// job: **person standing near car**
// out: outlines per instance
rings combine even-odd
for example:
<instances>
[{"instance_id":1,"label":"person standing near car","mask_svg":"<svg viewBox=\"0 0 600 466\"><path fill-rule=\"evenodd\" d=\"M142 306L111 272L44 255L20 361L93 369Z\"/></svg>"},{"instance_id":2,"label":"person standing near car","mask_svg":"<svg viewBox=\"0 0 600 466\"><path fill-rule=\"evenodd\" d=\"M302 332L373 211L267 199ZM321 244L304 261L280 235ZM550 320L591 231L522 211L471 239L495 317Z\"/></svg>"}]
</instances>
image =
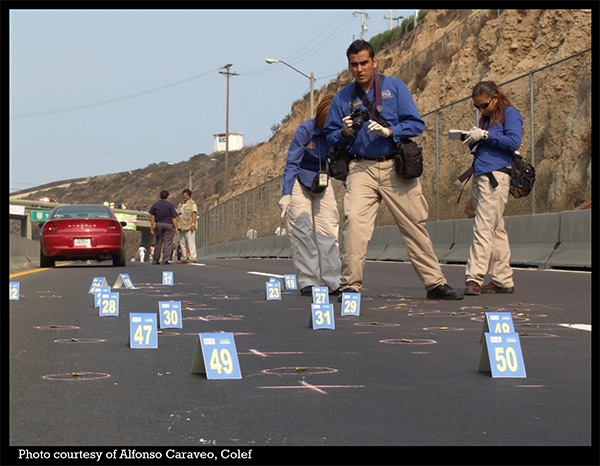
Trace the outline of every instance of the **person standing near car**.
<instances>
[{"instance_id":1,"label":"person standing near car","mask_svg":"<svg viewBox=\"0 0 600 466\"><path fill-rule=\"evenodd\" d=\"M155 235L156 240L153 260L152 264L159 264L162 251L162 264L168 264L171 258L173 249L173 238L178 229L178 216L174 206L168 201L169 193L166 189L160 192L160 199L153 204L149 211L151 215L151 225L150 232Z\"/></svg>"},{"instance_id":2,"label":"person standing near car","mask_svg":"<svg viewBox=\"0 0 600 466\"><path fill-rule=\"evenodd\" d=\"M513 275L510 263L510 248L508 235L505 229L503 214L508 200L510 185L510 168L514 154L521 144L524 121L519 111L514 108L505 94L501 92L493 81L482 81L475 85L472 91L473 106L481 112L479 127L472 127L463 143L468 144L474 156L473 167L473 179L471 189L471 198L475 207L474 237L470 249L465 272L465 295L478 295L482 293L514 293ZM484 285L484 279L487 273L490 277L490 282Z\"/></svg>"},{"instance_id":3,"label":"person standing near car","mask_svg":"<svg viewBox=\"0 0 600 466\"><path fill-rule=\"evenodd\" d=\"M340 299L343 291L358 292L362 289L364 268L368 243L371 238L379 205L383 199L392 214L404 239L411 262L419 278L426 288L427 298L447 300L463 299L463 293L454 290L447 284L425 225L428 215L428 207L418 178L406 179L396 173L394 167L395 145L403 139L418 136L424 131L425 125L406 85L398 79L386 76L379 85L376 72L377 63L372 46L364 40L355 40L346 51L349 69L355 80L339 91L333 99L324 128L330 146L335 148L343 145L353 137L345 150L355 157L350 163L344 200L345 221L343 230L342 281L339 291ZM367 109L363 102L366 97L372 103L388 126L382 126L371 113L372 119L358 130L353 129L352 108Z\"/></svg>"},{"instance_id":4,"label":"person standing near car","mask_svg":"<svg viewBox=\"0 0 600 466\"><path fill-rule=\"evenodd\" d=\"M292 258L301 295L312 295L312 287L324 285L333 293L339 288L340 278L340 262L338 236L339 228L339 215L333 187L325 171L329 149L323 131L323 127L333 95L324 96L317 106L315 117L301 123L295 132L289 147L283 175L282 196L279 203L290 241Z\"/></svg>"},{"instance_id":5,"label":"person standing near car","mask_svg":"<svg viewBox=\"0 0 600 466\"><path fill-rule=\"evenodd\" d=\"M182 191L183 202L179 203L177 210L179 217L180 236L179 243L181 247L181 258L176 262L181 263L194 263L196 260L196 245L195 236L197 213L198 212L196 203L192 198L192 194L191 190L186 188Z\"/></svg>"}]
</instances>

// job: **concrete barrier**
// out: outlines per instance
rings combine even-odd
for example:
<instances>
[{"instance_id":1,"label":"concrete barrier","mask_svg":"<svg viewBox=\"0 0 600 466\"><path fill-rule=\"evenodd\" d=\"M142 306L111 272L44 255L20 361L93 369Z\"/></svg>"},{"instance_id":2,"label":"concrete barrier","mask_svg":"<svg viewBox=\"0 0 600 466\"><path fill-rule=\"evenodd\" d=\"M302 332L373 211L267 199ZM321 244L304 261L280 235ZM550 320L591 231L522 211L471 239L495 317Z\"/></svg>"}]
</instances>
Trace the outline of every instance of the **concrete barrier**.
<instances>
[{"instance_id":1,"label":"concrete barrier","mask_svg":"<svg viewBox=\"0 0 600 466\"><path fill-rule=\"evenodd\" d=\"M239 257L243 249L242 240L237 240L217 245L216 258L234 259Z\"/></svg>"},{"instance_id":2,"label":"concrete barrier","mask_svg":"<svg viewBox=\"0 0 600 466\"><path fill-rule=\"evenodd\" d=\"M247 258L256 257L254 252L258 249L257 247L259 239L257 238L255 239L241 240L240 247L241 247L240 251L238 255L239 258Z\"/></svg>"},{"instance_id":3,"label":"concrete barrier","mask_svg":"<svg viewBox=\"0 0 600 466\"><path fill-rule=\"evenodd\" d=\"M473 233L474 219L457 219L452 221L453 223L453 238L452 245L447 253L442 258L443 262L448 264L457 263L466 263L469 255L469 251L473 238Z\"/></svg>"},{"instance_id":4,"label":"concrete barrier","mask_svg":"<svg viewBox=\"0 0 600 466\"><path fill-rule=\"evenodd\" d=\"M549 213L545 214L516 216L509 216L505 217L505 227L508 234L511 252L511 264L515 266L532 266L540 268L544 268L547 261L553 253L556 246L559 241L560 217L560 213Z\"/></svg>"},{"instance_id":5,"label":"concrete barrier","mask_svg":"<svg viewBox=\"0 0 600 466\"><path fill-rule=\"evenodd\" d=\"M449 254L454 242L454 220L444 220L446 221L428 222L426 226L434 248L435 253L441 263L445 263L445 257Z\"/></svg>"},{"instance_id":6,"label":"concrete barrier","mask_svg":"<svg viewBox=\"0 0 600 466\"><path fill-rule=\"evenodd\" d=\"M384 261L388 260L393 261L408 261L409 259L408 253L402 236L397 226L395 225L390 226L378 227L379 228L385 229L384 234L387 246L378 259Z\"/></svg>"},{"instance_id":7,"label":"concrete barrier","mask_svg":"<svg viewBox=\"0 0 600 466\"><path fill-rule=\"evenodd\" d=\"M544 266L551 268L591 268L591 232L592 222L591 209L579 210L565 211L560 213L560 223L559 238L557 247Z\"/></svg>"},{"instance_id":8,"label":"concrete barrier","mask_svg":"<svg viewBox=\"0 0 600 466\"><path fill-rule=\"evenodd\" d=\"M279 258L282 256L284 249L289 248L289 239L286 234L285 236L277 236L273 237L273 242L272 249L267 257L271 258Z\"/></svg>"},{"instance_id":9,"label":"concrete barrier","mask_svg":"<svg viewBox=\"0 0 600 466\"><path fill-rule=\"evenodd\" d=\"M277 254L273 257L282 258L291 258L291 249L290 240L288 235L281 236L275 236L275 249L274 253Z\"/></svg>"},{"instance_id":10,"label":"concrete barrier","mask_svg":"<svg viewBox=\"0 0 600 466\"><path fill-rule=\"evenodd\" d=\"M10 262L9 267L10 273L25 269L39 267L40 255L40 243L36 240L31 240L21 236L11 233L9 235L9 252Z\"/></svg>"},{"instance_id":11,"label":"concrete barrier","mask_svg":"<svg viewBox=\"0 0 600 466\"><path fill-rule=\"evenodd\" d=\"M546 268L572 268L591 269L591 209L579 211L504 217L511 248L511 264L515 266ZM434 250L441 263L452 264L466 264L473 237L474 219L457 219L434 222L428 222L426 226L433 243ZM274 258L291 258L290 244L288 236L258 238L253 240L242 240L210 246L198 250L198 257L207 259L216 258L249 258L253 257ZM367 259L382 261L409 261L405 243L396 225L375 228L367 250Z\"/></svg>"},{"instance_id":12,"label":"concrete barrier","mask_svg":"<svg viewBox=\"0 0 600 466\"><path fill-rule=\"evenodd\" d=\"M374 229L371 239L368 244L366 260L378 260L390 243L390 239L389 226L379 227ZM392 228L398 228L393 226Z\"/></svg>"}]
</instances>

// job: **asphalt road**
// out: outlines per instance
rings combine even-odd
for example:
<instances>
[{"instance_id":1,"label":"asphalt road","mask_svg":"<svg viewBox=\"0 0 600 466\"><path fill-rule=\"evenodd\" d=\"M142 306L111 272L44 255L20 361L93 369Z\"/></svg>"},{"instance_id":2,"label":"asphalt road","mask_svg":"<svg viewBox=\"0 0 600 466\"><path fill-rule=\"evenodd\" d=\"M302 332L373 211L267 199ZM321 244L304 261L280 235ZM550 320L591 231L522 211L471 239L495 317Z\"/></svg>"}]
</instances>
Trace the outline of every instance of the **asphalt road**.
<instances>
[{"instance_id":1,"label":"asphalt road","mask_svg":"<svg viewBox=\"0 0 600 466\"><path fill-rule=\"evenodd\" d=\"M10 375L8 444L1 464L44 464L58 458L65 464L124 464L136 458L136 464L213 464L551 464L598 464L597 418L592 415L593 380L592 336L591 273L515 269L516 294L468 296L462 301L429 301L410 264L367 262L359 316L341 316L341 305L333 298L335 329L311 329L311 298L285 290L281 300L267 301L265 288L269 277L294 272L291 260L215 260L197 264L158 266L134 263L124 268L84 264L66 265L10 277L20 283L20 300L11 301L8 314ZM486 312L510 312L519 340L527 377L499 378L479 369ZM190 372L200 332L230 332L234 334L241 379L215 380ZM183 328L158 330L158 348L130 348L129 313L158 313L158 301L181 302ZM101 275L112 287L121 273L128 273L135 289L119 288L118 317L101 317L88 290L93 278ZM463 289L464 266L441 266L453 287ZM183 457L191 451L216 455L205 460ZM162 285L162 271L173 271L174 285ZM84 456L83 452L104 452L100 462Z\"/></svg>"}]
</instances>

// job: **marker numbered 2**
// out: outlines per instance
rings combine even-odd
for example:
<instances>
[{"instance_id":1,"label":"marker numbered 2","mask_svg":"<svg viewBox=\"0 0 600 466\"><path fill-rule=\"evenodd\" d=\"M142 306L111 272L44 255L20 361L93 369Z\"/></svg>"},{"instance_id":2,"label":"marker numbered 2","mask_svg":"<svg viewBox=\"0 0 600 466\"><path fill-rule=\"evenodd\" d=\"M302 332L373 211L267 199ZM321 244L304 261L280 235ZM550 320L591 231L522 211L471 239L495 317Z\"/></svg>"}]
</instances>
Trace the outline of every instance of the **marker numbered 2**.
<instances>
[{"instance_id":1,"label":"marker numbered 2","mask_svg":"<svg viewBox=\"0 0 600 466\"><path fill-rule=\"evenodd\" d=\"M10 282L9 288L10 296L10 300L19 300L20 286L20 282Z\"/></svg>"}]
</instances>

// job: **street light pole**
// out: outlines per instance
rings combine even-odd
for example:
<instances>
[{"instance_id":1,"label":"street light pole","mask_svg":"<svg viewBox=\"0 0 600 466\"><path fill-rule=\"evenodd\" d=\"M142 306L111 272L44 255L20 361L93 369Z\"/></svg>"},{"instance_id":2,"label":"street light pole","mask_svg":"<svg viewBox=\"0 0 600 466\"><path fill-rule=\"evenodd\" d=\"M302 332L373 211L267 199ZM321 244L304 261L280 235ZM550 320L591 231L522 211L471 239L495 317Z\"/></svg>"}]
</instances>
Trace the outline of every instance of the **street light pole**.
<instances>
[{"instance_id":1,"label":"street light pole","mask_svg":"<svg viewBox=\"0 0 600 466\"><path fill-rule=\"evenodd\" d=\"M315 80L313 71L309 76L282 60L276 59L268 58L264 60L269 64L277 63L281 63L287 66L310 80L310 116L312 119L315 115L314 110L314 82Z\"/></svg>"}]
</instances>

